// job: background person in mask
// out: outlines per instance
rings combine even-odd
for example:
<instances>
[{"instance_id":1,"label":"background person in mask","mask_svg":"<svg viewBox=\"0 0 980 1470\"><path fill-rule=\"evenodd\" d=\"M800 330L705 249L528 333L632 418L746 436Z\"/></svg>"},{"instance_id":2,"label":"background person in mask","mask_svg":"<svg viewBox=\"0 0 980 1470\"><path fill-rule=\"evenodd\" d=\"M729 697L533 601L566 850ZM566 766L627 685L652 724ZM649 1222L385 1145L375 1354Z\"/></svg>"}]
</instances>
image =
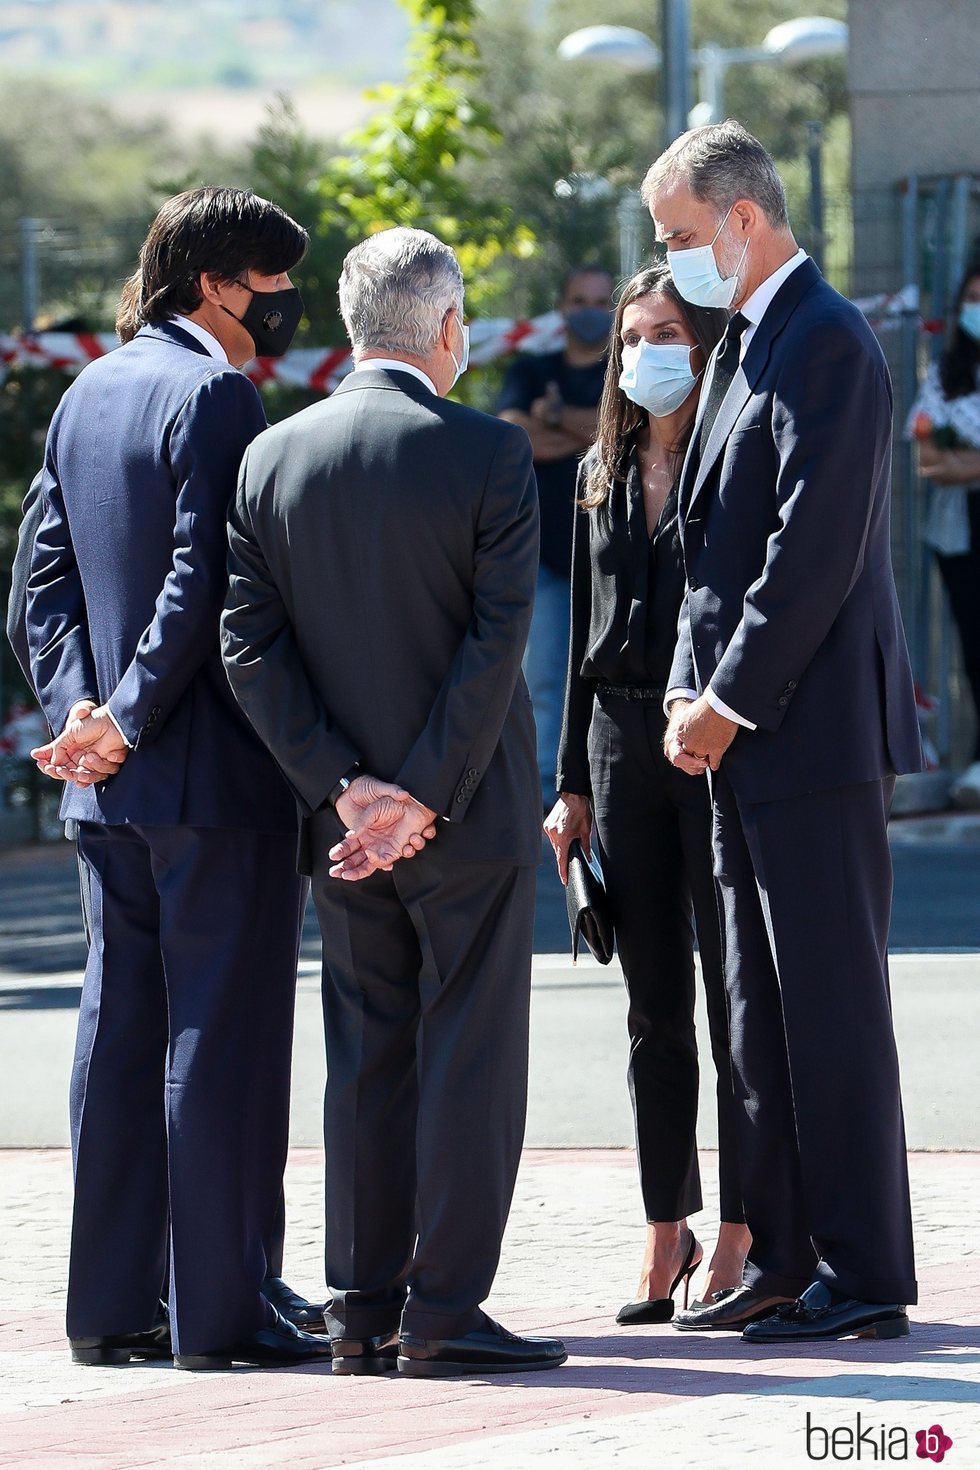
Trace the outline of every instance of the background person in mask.
<instances>
[{"instance_id":1,"label":"background person in mask","mask_svg":"<svg viewBox=\"0 0 980 1470\"><path fill-rule=\"evenodd\" d=\"M278 207L245 191L204 187L170 199L153 222L119 309L121 348L86 367L64 395L48 432L41 486L43 517L36 537L27 592L27 630L35 688L50 728L63 733L33 754L44 772L68 783L61 816L78 821L78 845L91 877L93 931L82 996L70 1099L75 1188L68 1289L68 1333L76 1361L97 1364L174 1354L183 1367L291 1363L329 1354L327 1341L299 1332L262 1294L286 1154L295 974L305 886L295 872L297 817L292 793L234 701L219 656L219 617L227 583L227 513L245 448L266 423L256 388L237 369L257 352L284 352L303 312L288 272L305 254L307 233ZM169 1324L159 1307L170 1253Z\"/></svg>"},{"instance_id":2,"label":"background person in mask","mask_svg":"<svg viewBox=\"0 0 980 1470\"><path fill-rule=\"evenodd\" d=\"M980 259L969 268L956 294L947 345L938 363L931 364L909 416L907 430L918 442L920 474L929 479L934 487L922 534L925 542L934 551L960 638L964 668L972 695L976 725L975 743L971 763L952 786L951 797L958 806L980 808Z\"/></svg>"},{"instance_id":3,"label":"background person in mask","mask_svg":"<svg viewBox=\"0 0 980 1470\"><path fill-rule=\"evenodd\" d=\"M541 556L534 612L525 663L525 672L534 707L538 747L538 762L546 811L553 799L568 637L569 585L576 477L582 456L595 437L597 405L601 396L612 320L611 301L613 283L611 274L599 266L577 266L565 276L558 305L566 326L566 345L562 351L548 354L519 354L507 371L498 405L499 416L524 428L531 439L541 518Z\"/></svg>"},{"instance_id":4,"label":"background person in mask","mask_svg":"<svg viewBox=\"0 0 980 1470\"><path fill-rule=\"evenodd\" d=\"M619 298L594 447L580 466L575 524L569 669L558 763L559 799L545 824L564 883L570 842L578 836L587 850L594 832L613 915L618 949L629 993L629 1075L647 1238L636 1301L623 1307L617 1319L623 1325L670 1320L673 1289L699 1265L703 1255L686 1219L702 1206L696 1147L698 1064L694 1022L693 904L717 1074L721 1228L705 1287L706 1296L739 1282L748 1239L743 1220L733 1135L734 1109L718 918L711 867L710 802L706 781L693 782L670 766L663 752L663 706L685 581L677 528L677 483L694 420L704 365L725 329L726 313L684 304L663 262L637 272Z\"/></svg>"}]
</instances>

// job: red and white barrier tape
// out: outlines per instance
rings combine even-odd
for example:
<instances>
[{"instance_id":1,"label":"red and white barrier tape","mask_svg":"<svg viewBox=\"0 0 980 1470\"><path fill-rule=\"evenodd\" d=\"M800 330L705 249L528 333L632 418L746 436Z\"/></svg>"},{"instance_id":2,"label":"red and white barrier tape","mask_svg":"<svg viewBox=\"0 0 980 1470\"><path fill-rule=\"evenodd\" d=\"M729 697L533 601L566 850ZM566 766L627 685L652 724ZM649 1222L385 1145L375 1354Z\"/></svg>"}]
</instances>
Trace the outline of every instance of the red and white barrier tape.
<instances>
[{"instance_id":1,"label":"red and white barrier tape","mask_svg":"<svg viewBox=\"0 0 980 1470\"><path fill-rule=\"evenodd\" d=\"M0 382L8 367L24 365L47 367L72 373L119 345L114 334L44 332L30 336L0 334ZM471 362L480 366L515 352L545 353L559 350L564 340L561 314L556 311L531 319L483 318L471 323ZM246 367L249 377L259 386L269 383L315 390L329 395L351 368L350 352L346 347L332 348L299 347L278 358L257 358ZM918 311L918 289L912 284L895 293L882 293L855 302L876 329L896 325L903 314ZM942 321L919 321L922 331L942 331Z\"/></svg>"}]
</instances>

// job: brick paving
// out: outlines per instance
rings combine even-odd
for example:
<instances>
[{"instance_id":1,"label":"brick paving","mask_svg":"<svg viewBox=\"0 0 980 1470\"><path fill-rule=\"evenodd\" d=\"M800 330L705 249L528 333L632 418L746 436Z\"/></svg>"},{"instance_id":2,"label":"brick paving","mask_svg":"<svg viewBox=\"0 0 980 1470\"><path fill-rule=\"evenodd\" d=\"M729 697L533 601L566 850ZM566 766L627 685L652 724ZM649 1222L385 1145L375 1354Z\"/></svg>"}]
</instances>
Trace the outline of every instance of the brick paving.
<instances>
[{"instance_id":1,"label":"brick paving","mask_svg":"<svg viewBox=\"0 0 980 1470\"><path fill-rule=\"evenodd\" d=\"M976 1245L980 1200L980 1154L918 1153L911 1156L921 1297L908 1340L810 1345L791 1357L726 1336L681 1336L668 1326L623 1330L611 1319L636 1282L643 1232L632 1155L622 1150L530 1150L526 1154L490 1311L516 1330L559 1332L568 1342L570 1362L555 1372L478 1381L333 1378L320 1368L188 1375L157 1363L98 1370L72 1366L63 1333L63 1298L71 1188L70 1159L64 1150L2 1150L0 1165L0 1466L159 1470L164 1466L310 1470L348 1464L371 1470L599 1470L605 1466L780 1469L821 1459L822 1433L837 1428L839 1459L860 1416L865 1464L885 1436L908 1433L908 1459L916 1463L914 1431L939 1422L954 1441L946 1462L955 1470L980 1468L980 1257ZM296 1149L289 1158L286 1275L313 1296L321 1281L322 1155L315 1149ZM702 1155L707 1207L694 1226L709 1251L717 1221L716 1156ZM813 1433L807 1455L807 1413Z\"/></svg>"}]
</instances>

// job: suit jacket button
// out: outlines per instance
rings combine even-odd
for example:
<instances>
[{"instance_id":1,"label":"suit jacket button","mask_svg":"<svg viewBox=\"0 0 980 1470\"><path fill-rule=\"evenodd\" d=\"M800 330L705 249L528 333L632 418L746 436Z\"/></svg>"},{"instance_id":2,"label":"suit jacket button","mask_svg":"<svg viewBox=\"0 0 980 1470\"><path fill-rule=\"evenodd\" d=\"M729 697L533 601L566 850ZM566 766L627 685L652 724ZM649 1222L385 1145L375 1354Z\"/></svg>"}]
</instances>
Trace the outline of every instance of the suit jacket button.
<instances>
[{"instance_id":1,"label":"suit jacket button","mask_svg":"<svg viewBox=\"0 0 980 1470\"><path fill-rule=\"evenodd\" d=\"M777 700L777 704L779 707L783 707L787 706L789 702L789 698L785 695L781 695Z\"/></svg>"},{"instance_id":2,"label":"suit jacket button","mask_svg":"<svg viewBox=\"0 0 980 1470\"><path fill-rule=\"evenodd\" d=\"M699 585L697 581L692 578L688 578L688 587L690 591L695 591L699 590Z\"/></svg>"},{"instance_id":3,"label":"suit jacket button","mask_svg":"<svg viewBox=\"0 0 980 1470\"><path fill-rule=\"evenodd\" d=\"M470 777L475 777L479 774L475 768L468 769L467 775Z\"/></svg>"},{"instance_id":4,"label":"suit jacket button","mask_svg":"<svg viewBox=\"0 0 980 1470\"><path fill-rule=\"evenodd\" d=\"M463 803L465 799L465 794L459 793L456 798L457 803Z\"/></svg>"},{"instance_id":5,"label":"suit jacket button","mask_svg":"<svg viewBox=\"0 0 980 1470\"><path fill-rule=\"evenodd\" d=\"M797 681L790 680L786 685L787 691L794 691L797 687Z\"/></svg>"}]
</instances>

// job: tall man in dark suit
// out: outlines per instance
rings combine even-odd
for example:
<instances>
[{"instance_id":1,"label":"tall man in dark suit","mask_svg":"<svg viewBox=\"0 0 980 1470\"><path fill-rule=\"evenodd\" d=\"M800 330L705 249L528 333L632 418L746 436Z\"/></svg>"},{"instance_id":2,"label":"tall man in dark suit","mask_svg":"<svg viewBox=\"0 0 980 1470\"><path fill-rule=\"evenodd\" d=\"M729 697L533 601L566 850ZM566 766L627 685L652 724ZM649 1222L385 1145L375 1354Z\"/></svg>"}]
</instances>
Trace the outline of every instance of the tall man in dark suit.
<instances>
[{"instance_id":1,"label":"tall man in dark suit","mask_svg":"<svg viewBox=\"0 0 980 1470\"><path fill-rule=\"evenodd\" d=\"M736 1093L741 1097L740 1180L753 1242L741 1288L674 1319L681 1329L741 1328L754 1342L904 1334L916 1295L904 1130L886 967L892 875L885 827L896 773L919 770L920 752L909 665L891 564L889 528L892 394L883 355L860 312L828 286L790 234L782 185L769 154L738 123L728 122L684 134L650 169L643 191L680 292L695 303L736 308L708 372L679 498L687 584L671 681L666 749L674 763L693 774L713 772L715 870L723 908Z\"/></svg>"},{"instance_id":2,"label":"tall man in dark suit","mask_svg":"<svg viewBox=\"0 0 980 1470\"><path fill-rule=\"evenodd\" d=\"M83 991L71 1095L75 1190L68 1297L68 1333L77 1362L112 1362L170 1353L186 1368L307 1361L328 1348L281 1317L261 1293L285 1158L295 970L304 889L295 872L296 813L290 792L235 704L221 665L217 624L226 586L226 511L244 449L265 422L255 389L236 368L258 352L284 349L303 309L287 273L305 253L306 233L278 208L246 192L208 188L178 196L163 207L152 226L120 309L124 346L87 367L63 398L49 430L41 489L44 507L28 587L27 623L34 683L49 726L63 733L33 754L46 773L69 781L61 815L79 821L79 848L92 876L93 935ZM156 1314L167 1264L169 1208L169 1324Z\"/></svg>"},{"instance_id":3,"label":"tall man in dark suit","mask_svg":"<svg viewBox=\"0 0 980 1470\"><path fill-rule=\"evenodd\" d=\"M27 589L34 544L44 516L44 502L41 492L44 473L42 469L34 478L24 499L17 548L11 570L11 587L8 602L6 627L8 639L25 679L33 686L27 630ZM321 1331L323 1325L322 1308L307 1301L282 1278L285 1225L284 1196L280 1192L280 1202L265 1242L267 1274L261 1291L275 1307L297 1325L311 1331ZM92 931L91 888L88 868L79 851L78 857L80 900L86 945L90 943ZM72 820L65 823L65 837L77 844L79 822Z\"/></svg>"},{"instance_id":4,"label":"tall man in dark suit","mask_svg":"<svg viewBox=\"0 0 980 1470\"><path fill-rule=\"evenodd\" d=\"M531 709L521 671L537 569L538 525L530 446L524 431L445 399L466 361L462 279L453 251L424 231L396 229L377 234L347 255L339 295L357 366L333 397L259 436L247 453L231 523L231 581L223 625L223 654L235 694L292 785L303 808L324 951L323 993L328 1069L325 1109L328 1315L336 1371L400 1371L428 1375L552 1367L566 1356L559 1341L515 1339L479 1310L493 1280L519 1158L525 1117L530 966L539 806ZM405 795L396 840L436 833L408 862L368 826L357 838L338 843L351 819L350 798L375 775L396 783Z\"/></svg>"}]
</instances>

